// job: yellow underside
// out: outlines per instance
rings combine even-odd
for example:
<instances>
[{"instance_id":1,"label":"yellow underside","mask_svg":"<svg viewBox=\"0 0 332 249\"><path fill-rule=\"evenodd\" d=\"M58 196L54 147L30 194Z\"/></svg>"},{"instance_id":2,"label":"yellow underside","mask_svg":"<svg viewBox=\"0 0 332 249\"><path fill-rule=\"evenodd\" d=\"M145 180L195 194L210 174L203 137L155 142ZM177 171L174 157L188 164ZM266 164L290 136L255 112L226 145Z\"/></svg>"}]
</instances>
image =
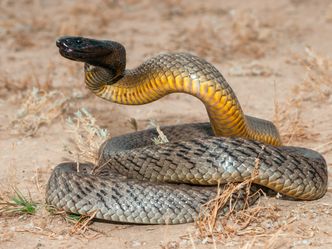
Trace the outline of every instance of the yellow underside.
<instances>
[{"instance_id":1,"label":"yellow underside","mask_svg":"<svg viewBox=\"0 0 332 249\"><path fill-rule=\"evenodd\" d=\"M252 129L248 124L236 97L232 96L232 91L228 85L224 88L216 82L212 81L202 81L202 79L193 79L188 76L186 77L179 76L175 77L171 74L168 76L156 73L151 75L143 77L135 76L129 76L111 85L99 83L100 87L93 90L95 94L112 102L128 105L139 105L148 103L159 99L167 94L179 92L190 94L200 99L206 107L212 127L216 136L239 137L256 140L267 144L278 145L282 145L280 137L264 132L259 129ZM90 72L86 72L86 82L89 88L94 85L95 76Z\"/></svg>"}]
</instances>

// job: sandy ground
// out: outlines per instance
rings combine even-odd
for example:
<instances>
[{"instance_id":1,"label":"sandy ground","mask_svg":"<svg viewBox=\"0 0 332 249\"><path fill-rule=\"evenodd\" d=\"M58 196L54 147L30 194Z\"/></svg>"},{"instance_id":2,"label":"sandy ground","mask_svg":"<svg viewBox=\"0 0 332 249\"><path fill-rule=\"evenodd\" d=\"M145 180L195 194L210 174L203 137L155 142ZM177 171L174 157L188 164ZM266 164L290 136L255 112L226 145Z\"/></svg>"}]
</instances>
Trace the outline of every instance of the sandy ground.
<instances>
[{"instance_id":1,"label":"sandy ground","mask_svg":"<svg viewBox=\"0 0 332 249\"><path fill-rule=\"evenodd\" d=\"M124 44L127 49L128 67L134 67L152 55L165 51L187 51L198 55L213 63L222 72L237 94L245 113L266 119L278 121L285 143L317 149L327 160L331 178L332 156L331 140L332 136L332 61L324 58L332 57L331 43L332 37L332 1L295 0L267 1L261 0L237 1L180 1L97 0L94 4L75 1L24 0L20 1L2 0L0 4L0 64L0 167L1 197L7 196L13 185L24 193L30 192L33 199L41 203L36 216L0 214L0 248L225 248L332 248L332 187L330 182L327 194L321 200L310 202L300 202L280 200L273 198L263 199L270 205L278 208L275 220L263 231L254 230L234 234L227 238L221 234L214 241L196 238L194 224L167 226L144 226L113 224L94 222L85 233L70 234L73 225L60 217L51 215L42 207L45 185L53 167L67 157L66 146L70 143L71 133L67 131L65 119L83 106L93 115L100 126L107 128L113 136L133 131L128 119L135 118L139 129L147 128L150 118L162 125L204 121L208 120L204 107L199 101L190 96L175 94L144 106L122 106L106 102L94 96L84 88L82 64L62 59L55 45L55 40L62 35L76 35L115 40ZM36 125L22 115L22 108L31 94L32 87L43 90L45 95L53 90L71 99L47 116L45 122L39 129L32 131ZM319 54L315 62L322 71L310 66L311 52ZM44 111L36 112L37 125ZM317 78L309 78L314 73ZM296 113L296 120L291 122Z\"/></svg>"}]
</instances>

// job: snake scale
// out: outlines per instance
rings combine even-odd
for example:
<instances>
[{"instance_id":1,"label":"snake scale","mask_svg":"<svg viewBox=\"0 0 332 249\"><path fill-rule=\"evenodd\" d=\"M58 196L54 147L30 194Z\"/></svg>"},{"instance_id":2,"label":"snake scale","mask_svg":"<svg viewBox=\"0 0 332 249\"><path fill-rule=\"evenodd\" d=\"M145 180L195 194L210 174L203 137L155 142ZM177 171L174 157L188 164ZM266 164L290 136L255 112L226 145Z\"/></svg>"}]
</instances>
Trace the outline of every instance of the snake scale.
<instances>
[{"instance_id":1,"label":"snake scale","mask_svg":"<svg viewBox=\"0 0 332 249\"><path fill-rule=\"evenodd\" d=\"M221 74L213 65L198 57L185 53L167 53L155 56L134 69L126 69L126 55L125 48L117 42L79 37L62 37L57 42L60 54L68 59L84 62L86 86L96 95L112 102L130 105L139 105L155 101L168 94L176 92L183 92L199 98L205 105L210 122L161 127L170 142L165 144L154 144L151 139L157 136L155 128L115 137L104 142L100 149L100 162L96 172L92 173L93 164L62 163L55 168L49 180L46 193L47 203L65 211L85 215L96 211L96 218L117 222L151 224L172 224L192 222L196 219L203 204L215 197L218 183L241 182L252 177L254 170L258 170L253 182L289 197L300 200L314 200L322 197L327 189L327 167L324 158L317 152L303 148L282 145L277 129L271 122L244 115L236 96L231 88ZM237 197L242 198L242 193L238 192Z\"/></svg>"}]
</instances>

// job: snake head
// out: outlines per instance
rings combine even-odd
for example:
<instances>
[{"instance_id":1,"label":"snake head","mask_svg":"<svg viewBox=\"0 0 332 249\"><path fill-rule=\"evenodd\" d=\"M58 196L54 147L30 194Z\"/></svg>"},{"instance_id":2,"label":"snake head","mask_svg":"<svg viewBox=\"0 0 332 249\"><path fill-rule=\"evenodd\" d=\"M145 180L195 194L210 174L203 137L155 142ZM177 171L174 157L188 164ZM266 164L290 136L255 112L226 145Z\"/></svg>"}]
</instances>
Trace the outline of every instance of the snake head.
<instances>
[{"instance_id":1,"label":"snake head","mask_svg":"<svg viewBox=\"0 0 332 249\"><path fill-rule=\"evenodd\" d=\"M124 47L119 43L113 41L90 39L90 38L71 36L65 36L59 38L56 42L56 44L59 49L60 54L64 57L71 60L83 62L96 66L102 67L114 71L122 71L125 69L126 57L126 52Z\"/></svg>"}]
</instances>

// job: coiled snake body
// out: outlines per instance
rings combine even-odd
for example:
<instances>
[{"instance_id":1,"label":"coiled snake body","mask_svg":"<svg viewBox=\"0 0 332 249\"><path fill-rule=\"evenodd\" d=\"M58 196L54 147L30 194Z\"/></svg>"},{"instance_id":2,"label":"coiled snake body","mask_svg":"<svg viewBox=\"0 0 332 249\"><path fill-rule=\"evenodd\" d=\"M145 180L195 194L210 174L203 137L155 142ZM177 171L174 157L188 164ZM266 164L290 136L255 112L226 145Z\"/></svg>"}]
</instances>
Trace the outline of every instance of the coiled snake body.
<instances>
[{"instance_id":1,"label":"coiled snake body","mask_svg":"<svg viewBox=\"0 0 332 249\"><path fill-rule=\"evenodd\" d=\"M85 81L88 88L98 96L116 103L137 105L152 102L172 92L183 92L196 96L205 104L211 123L203 123L161 127L170 142L165 144L155 145L151 140L158 134L152 129L116 137L105 142L100 149L100 160L97 172L91 173L93 165L80 163L78 172L76 163L62 163L55 168L49 180L46 196L46 202L65 211L87 215L95 210L97 218L118 222L156 224L171 224L191 222L196 219L201 205L215 196L217 183L240 182L252 177L254 170L258 170L253 182L290 197L302 200L312 200L320 198L325 194L327 187L327 167L324 158L317 152L303 148L282 146L278 131L271 122L244 115L236 96L219 71L209 63L193 55L182 53L167 53L152 58L135 69L126 70L126 56L124 47L120 44L112 41L102 41L79 37L62 37L57 42L61 55L69 59L85 62Z\"/></svg>"}]
</instances>

